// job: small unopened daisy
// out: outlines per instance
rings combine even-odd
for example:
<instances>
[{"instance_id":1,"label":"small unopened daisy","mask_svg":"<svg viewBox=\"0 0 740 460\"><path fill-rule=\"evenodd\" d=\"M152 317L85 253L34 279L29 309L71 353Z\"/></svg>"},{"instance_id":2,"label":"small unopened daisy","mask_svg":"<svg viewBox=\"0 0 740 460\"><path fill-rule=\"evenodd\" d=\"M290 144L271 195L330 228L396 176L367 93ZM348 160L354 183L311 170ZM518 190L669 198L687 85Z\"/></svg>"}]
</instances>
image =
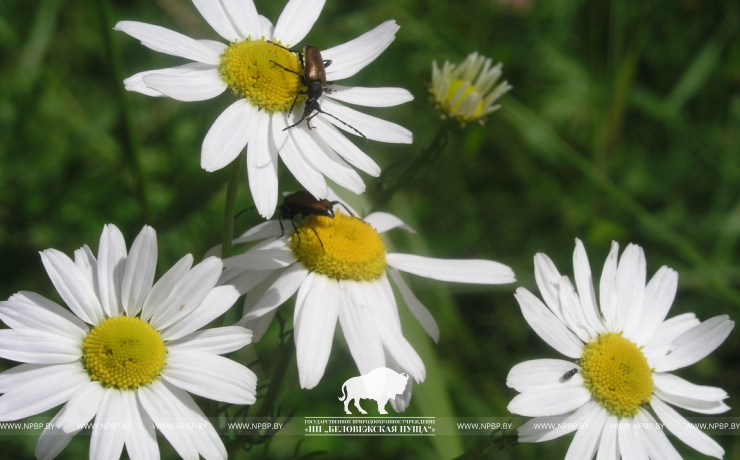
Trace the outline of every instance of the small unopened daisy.
<instances>
[{"instance_id":1,"label":"small unopened daisy","mask_svg":"<svg viewBox=\"0 0 740 460\"><path fill-rule=\"evenodd\" d=\"M69 310L42 296L31 292L19 292L0 304L0 318L10 329L0 330L0 357L24 363L0 374L0 421L22 419L65 404L52 420L54 426L43 431L36 448L37 458L52 459L65 448L73 436L94 418L89 458L119 458L125 445L129 458L159 458L154 423L182 458L226 458L227 452L214 428L189 394L233 404L255 403L256 377L247 367L220 356L250 344L252 332L237 326L198 330L229 309L240 294L231 286L215 286L223 267L220 259L211 257L194 266L192 256L186 255L154 284L157 255L157 236L151 227L144 227L128 252L121 232L111 224L103 229L97 260L87 246L76 251L74 260L54 249L43 250L41 257L50 279Z\"/></svg>"},{"instance_id":2,"label":"small unopened daisy","mask_svg":"<svg viewBox=\"0 0 740 460\"><path fill-rule=\"evenodd\" d=\"M601 275L598 298L592 282L591 270L583 244L577 239L573 258L575 288L566 276L561 276L552 261L544 254L535 255L535 276L544 303L524 288L518 288L516 296L526 320L539 336L555 349L572 360L544 359L521 362L510 371L506 384L521 393L507 407L513 413L534 418L519 428L519 442L543 442L577 430L566 457L576 459L603 458L681 458L664 433L664 427L680 440L703 454L721 458L725 452L717 443L701 431L691 426L671 405L702 414L718 414L730 409L723 401L729 396L720 388L696 385L669 373L697 362L713 351L726 339L735 324L725 314L700 322L692 312L665 319L675 297L678 279L677 272L664 266L646 284L646 262L642 248L629 244L618 261L618 245L613 243Z\"/></svg>"},{"instance_id":3,"label":"small unopened daisy","mask_svg":"<svg viewBox=\"0 0 740 460\"><path fill-rule=\"evenodd\" d=\"M510 90L512 86L505 81L496 85L502 73L502 63L492 66L492 60L473 52L459 65L451 64L446 60L441 70L433 60L431 92L437 107L442 113L443 118L449 117L464 123L475 121L483 122L487 115L499 109L500 105L495 104L498 98Z\"/></svg>"},{"instance_id":4,"label":"small unopened daisy","mask_svg":"<svg viewBox=\"0 0 740 460\"><path fill-rule=\"evenodd\" d=\"M215 171L229 164L247 145L247 170L250 189L259 213L267 219L272 216L278 201L278 155L301 184L315 196L326 197L328 192L325 176L354 193L363 193L365 185L354 167L376 177L380 174L379 166L335 128L354 134L361 133L367 139L391 143L412 143L412 134L403 127L357 111L341 103L372 107L394 106L412 100L411 93L401 88L370 88L341 86L333 83L354 75L377 58L393 41L400 26L391 20L349 42L321 51L323 60L332 62L326 66L327 92L320 99L320 108L331 116L316 112L310 122L313 129L305 122L287 130L301 119L306 98L301 80L304 71L297 54L287 49L294 46L299 48L323 9L325 0L290 0L274 27L266 17L258 15L253 0L227 1L192 0L209 25L228 43L206 40L196 40L158 26L132 21L120 21L115 28L128 34L154 50L195 61L178 67L144 71L125 80L126 89L151 96L166 96L185 102L212 99L228 89L237 99L216 120L205 137L202 148L201 165L206 171Z\"/></svg>"},{"instance_id":5,"label":"small unopened daisy","mask_svg":"<svg viewBox=\"0 0 740 460\"><path fill-rule=\"evenodd\" d=\"M396 285L405 302L426 332L436 341L439 337L439 328L426 307L416 298L399 271L444 281L484 284L499 284L515 282L514 274L509 267L497 262L482 260L445 260L388 252L381 234L395 228L410 230L398 217L382 212L372 213L361 220L354 211L348 211L339 206L334 209L334 217L312 216L297 225L297 232L293 233L290 221L283 222L287 232L282 238L279 220L269 221L252 228L234 242L239 243L263 240L242 254L224 260L225 270L221 282L235 285L242 292L248 292L245 303L245 316L241 322L254 330L256 340L262 335L275 314L275 309L297 293L293 323L300 383L303 388L310 389L317 385L324 373L330 354L335 327L339 321L348 347L362 375L379 367L390 367L400 372L406 372L419 382L425 379L425 365L403 335L396 302L389 279Z\"/></svg>"}]
</instances>

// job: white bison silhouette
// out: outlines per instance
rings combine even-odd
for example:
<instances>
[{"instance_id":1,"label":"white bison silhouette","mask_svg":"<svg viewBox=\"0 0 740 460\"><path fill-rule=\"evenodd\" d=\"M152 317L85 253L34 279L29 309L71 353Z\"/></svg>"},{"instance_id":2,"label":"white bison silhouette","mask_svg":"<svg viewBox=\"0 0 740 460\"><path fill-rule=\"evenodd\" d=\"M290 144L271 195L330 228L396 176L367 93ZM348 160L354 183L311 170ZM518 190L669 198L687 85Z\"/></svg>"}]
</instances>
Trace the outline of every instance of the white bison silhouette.
<instances>
[{"instance_id":1,"label":"white bison silhouette","mask_svg":"<svg viewBox=\"0 0 740 460\"><path fill-rule=\"evenodd\" d=\"M361 376L348 379L342 386L342 396L337 399L344 401L345 411L347 414L351 414L348 406L351 400L355 400L355 405L363 415L368 413L360 407L360 399L373 399L377 401L379 414L387 414L385 407L389 399L395 399L396 394L400 394L404 392L409 376L405 373L400 374L389 368L381 367ZM346 389L346 401L345 398L345 387Z\"/></svg>"}]
</instances>

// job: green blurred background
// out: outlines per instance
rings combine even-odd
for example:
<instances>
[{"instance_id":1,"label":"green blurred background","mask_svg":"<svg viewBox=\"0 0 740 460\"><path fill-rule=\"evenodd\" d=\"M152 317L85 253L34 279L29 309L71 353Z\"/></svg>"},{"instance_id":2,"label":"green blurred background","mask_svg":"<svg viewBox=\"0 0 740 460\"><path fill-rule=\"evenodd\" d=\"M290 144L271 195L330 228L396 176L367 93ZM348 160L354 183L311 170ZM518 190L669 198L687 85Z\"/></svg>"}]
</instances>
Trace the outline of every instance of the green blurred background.
<instances>
[{"instance_id":1,"label":"green blurred background","mask_svg":"<svg viewBox=\"0 0 740 460\"><path fill-rule=\"evenodd\" d=\"M647 255L648 277L664 264L679 271L679 291L670 315L694 311L701 320L725 313L735 320L740 304L740 4L735 0L658 0L651 2L549 0L330 0L306 41L324 49L349 40L391 18L402 25L395 41L379 59L343 85L406 87L416 99L399 107L362 110L403 125L415 133L414 145L358 144L384 168L380 180L365 176L369 203L378 189L387 186L431 141L440 123L427 91L432 60L459 62L473 50L504 63L504 76L514 87L484 126L473 124L451 133L445 151L394 197L385 209L398 214L418 230L417 235L391 234L395 250L438 257L495 259L514 267L520 285L535 291L532 257L538 252L548 253L563 274L571 275L574 237L583 239L597 277L612 240L641 244ZM148 50L134 39L111 30L116 20L134 20L162 25L195 38L220 39L187 0L3 1L0 7L0 299L25 289L58 299L36 252L53 246L69 254L86 242L95 250L103 224L116 223L130 243L144 224L153 225L159 236L161 272L188 251L198 257L221 240L227 170L209 174L199 168L200 145L210 125L232 99L227 93L211 101L188 103L124 92L121 79L143 70L179 65L185 61ZM504 385L511 366L527 359L560 357L528 328L512 294L516 286L474 287L441 283L405 276L441 325L441 341L432 345L401 304L405 332L426 362L429 378L416 388L408 416L507 417L506 404L516 393ZM450 458L486 444L485 436L307 438L282 435L235 458L289 458L324 451L318 458ZM290 368L278 400L283 415L295 411L297 417L342 415L337 388L358 372L339 334L325 376L316 389L300 391L294 363ZM740 398L737 330L713 355L676 374L698 384L723 387L731 394L730 407ZM539 445L518 445L495 452L490 458L563 458L573 435ZM277 327L236 359L263 358L252 367L267 384L276 359ZM24 436L2 436L0 458L32 458L38 431ZM89 437L79 435L59 458L77 458L88 453ZM258 11L275 22L284 6L284 1L256 0ZM740 458L740 437L716 436L729 458ZM281 164L281 191L297 190L297 184ZM245 176L240 186L237 208L251 206ZM237 234L260 221L255 213L236 221ZM705 458L672 437L672 441L686 458ZM175 455L168 443L159 440L164 459ZM372 401L362 403L373 415ZM290 306L282 314L291 319Z\"/></svg>"}]
</instances>

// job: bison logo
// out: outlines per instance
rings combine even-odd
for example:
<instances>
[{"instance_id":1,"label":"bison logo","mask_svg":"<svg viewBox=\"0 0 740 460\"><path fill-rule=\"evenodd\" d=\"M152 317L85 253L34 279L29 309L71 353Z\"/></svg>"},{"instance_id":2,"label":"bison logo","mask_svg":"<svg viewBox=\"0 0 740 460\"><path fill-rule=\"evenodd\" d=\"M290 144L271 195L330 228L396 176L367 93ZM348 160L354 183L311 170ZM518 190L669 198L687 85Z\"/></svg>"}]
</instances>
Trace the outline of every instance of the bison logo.
<instances>
[{"instance_id":1,"label":"bison logo","mask_svg":"<svg viewBox=\"0 0 740 460\"><path fill-rule=\"evenodd\" d=\"M342 386L342 396L337 399L344 401L345 411L347 414L351 414L348 407L351 400L355 400L355 405L363 415L368 413L360 407L360 399L373 399L377 401L379 414L387 414L385 407L389 399L395 399L396 394L400 394L404 392L409 376L404 373L400 374L389 368L381 367L361 376L348 379Z\"/></svg>"}]
</instances>

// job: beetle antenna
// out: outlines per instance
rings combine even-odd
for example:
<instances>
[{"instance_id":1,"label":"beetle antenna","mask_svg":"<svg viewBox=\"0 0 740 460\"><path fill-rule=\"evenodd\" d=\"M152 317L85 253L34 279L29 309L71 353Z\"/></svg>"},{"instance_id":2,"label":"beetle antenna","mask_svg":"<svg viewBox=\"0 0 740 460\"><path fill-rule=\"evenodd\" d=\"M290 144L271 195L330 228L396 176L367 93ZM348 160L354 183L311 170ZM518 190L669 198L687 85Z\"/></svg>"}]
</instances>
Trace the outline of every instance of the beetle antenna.
<instances>
[{"instance_id":1,"label":"beetle antenna","mask_svg":"<svg viewBox=\"0 0 740 460\"><path fill-rule=\"evenodd\" d=\"M354 131L359 135L365 140L366 146L368 143L368 139L364 134L354 127L335 116L317 107L316 111L329 116L340 122Z\"/></svg>"},{"instance_id":2,"label":"beetle antenna","mask_svg":"<svg viewBox=\"0 0 740 460\"><path fill-rule=\"evenodd\" d=\"M317 237L319 241L323 251L324 248L323 243L320 237L315 229L310 223L306 216L302 215L301 216L303 220L311 229ZM298 233L299 237L300 238L300 234L299 234L296 229L296 233ZM300 239L299 240L299 246L300 244Z\"/></svg>"},{"instance_id":3,"label":"beetle antenna","mask_svg":"<svg viewBox=\"0 0 740 460\"><path fill-rule=\"evenodd\" d=\"M240 211L236 214L234 215L234 219L238 218L238 217L247 212L251 210L256 209L256 206L251 206Z\"/></svg>"},{"instance_id":4,"label":"beetle antenna","mask_svg":"<svg viewBox=\"0 0 740 460\"><path fill-rule=\"evenodd\" d=\"M352 211L343 203L339 201L332 201L329 203L333 206L340 205L348 212L350 216L355 217L356 217Z\"/></svg>"}]
</instances>

